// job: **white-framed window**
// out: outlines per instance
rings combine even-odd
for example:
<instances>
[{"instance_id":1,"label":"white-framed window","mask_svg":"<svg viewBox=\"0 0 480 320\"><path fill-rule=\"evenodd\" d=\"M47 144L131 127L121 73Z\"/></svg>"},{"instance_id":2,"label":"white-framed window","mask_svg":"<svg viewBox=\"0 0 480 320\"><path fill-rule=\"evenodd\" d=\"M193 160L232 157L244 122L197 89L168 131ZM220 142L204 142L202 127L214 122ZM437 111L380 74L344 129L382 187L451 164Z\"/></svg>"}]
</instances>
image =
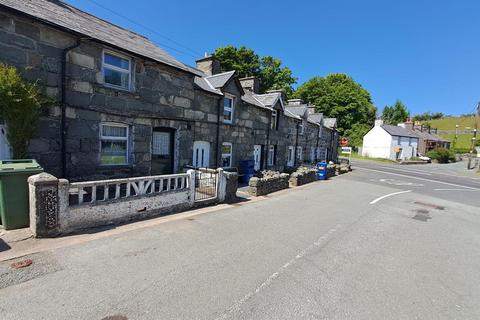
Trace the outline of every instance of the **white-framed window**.
<instances>
[{"instance_id":1,"label":"white-framed window","mask_svg":"<svg viewBox=\"0 0 480 320\"><path fill-rule=\"evenodd\" d=\"M234 102L234 97L232 96L225 95L224 100L224 123L228 123L229 124L233 123Z\"/></svg>"},{"instance_id":2,"label":"white-framed window","mask_svg":"<svg viewBox=\"0 0 480 320\"><path fill-rule=\"evenodd\" d=\"M305 130L303 120L299 125L299 134L302 135L303 135Z\"/></svg>"},{"instance_id":3,"label":"white-framed window","mask_svg":"<svg viewBox=\"0 0 480 320\"><path fill-rule=\"evenodd\" d=\"M103 70L104 84L116 88L126 90L131 90L132 63L130 58L119 54L108 51L103 51Z\"/></svg>"},{"instance_id":4,"label":"white-framed window","mask_svg":"<svg viewBox=\"0 0 480 320\"><path fill-rule=\"evenodd\" d=\"M232 165L232 143L227 142L223 142L225 143L222 143L222 156L221 161L222 167L231 167Z\"/></svg>"},{"instance_id":5,"label":"white-framed window","mask_svg":"<svg viewBox=\"0 0 480 320\"><path fill-rule=\"evenodd\" d=\"M268 165L271 166L275 165L275 160L276 154L275 156L276 146L274 145L269 145L268 152Z\"/></svg>"},{"instance_id":6,"label":"white-framed window","mask_svg":"<svg viewBox=\"0 0 480 320\"><path fill-rule=\"evenodd\" d=\"M277 110L274 109L272 112L271 119L271 129L273 130L277 130L277 125L278 125L277 121L278 115Z\"/></svg>"},{"instance_id":7,"label":"white-framed window","mask_svg":"<svg viewBox=\"0 0 480 320\"><path fill-rule=\"evenodd\" d=\"M297 160L299 161L303 161L303 150L301 146L297 146Z\"/></svg>"},{"instance_id":8,"label":"white-framed window","mask_svg":"<svg viewBox=\"0 0 480 320\"><path fill-rule=\"evenodd\" d=\"M294 163L295 152L294 151L294 146L289 146L287 152L287 166L292 167L293 167Z\"/></svg>"},{"instance_id":9,"label":"white-framed window","mask_svg":"<svg viewBox=\"0 0 480 320\"><path fill-rule=\"evenodd\" d=\"M100 128L100 165L121 165L128 164L129 160L129 148L128 144L129 138L129 128L127 124L113 123L101 123Z\"/></svg>"}]
</instances>

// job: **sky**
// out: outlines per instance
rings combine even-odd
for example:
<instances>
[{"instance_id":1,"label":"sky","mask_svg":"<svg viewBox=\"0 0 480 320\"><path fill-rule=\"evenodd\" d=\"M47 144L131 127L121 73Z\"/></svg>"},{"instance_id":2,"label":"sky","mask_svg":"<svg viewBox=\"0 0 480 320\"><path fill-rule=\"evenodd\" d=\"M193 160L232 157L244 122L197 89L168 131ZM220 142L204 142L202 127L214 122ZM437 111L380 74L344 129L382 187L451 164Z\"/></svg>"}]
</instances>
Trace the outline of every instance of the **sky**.
<instances>
[{"instance_id":1,"label":"sky","mask_svg":"<svg viewBox=\"0 0 480 320\"><path fill-rule=\"evenodd\" d=\"M347 73L371 93L373 102L380 110L386 105L393 105L398 98L405 103L412 115L427 111L458 115L473 112L480 98L480 1L476 0L310 0L285 1L275 0L202 0L153 1L149 0L65 0L70 4L97 16L146 36L179 60L190 65L195 65L195 59L212 52L218 47L229 45L250 47L261 55L270 55L281 59L284 65L289 67L298 79L298 85L315 76L325 76L331 73Z\"/></svg>"}]
</instances>

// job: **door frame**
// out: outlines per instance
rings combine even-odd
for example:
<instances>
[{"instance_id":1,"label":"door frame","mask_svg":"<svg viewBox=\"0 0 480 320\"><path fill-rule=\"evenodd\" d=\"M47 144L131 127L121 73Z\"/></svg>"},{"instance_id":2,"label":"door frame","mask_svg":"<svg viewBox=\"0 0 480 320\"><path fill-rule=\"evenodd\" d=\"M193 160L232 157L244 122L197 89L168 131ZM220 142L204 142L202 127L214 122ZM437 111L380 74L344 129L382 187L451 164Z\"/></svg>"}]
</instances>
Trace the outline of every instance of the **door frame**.
<instances>
[{"instance_id":1,"label":"door frame","mask_svg":"<svg viewBox=\"0 0 480 320\"><path fill-rule=\"evenodd\" d=\"M152 167L153 157L153 136L154 132L166 132L171 134L170 137L170 149L171 157L170 170L173 174L175 171L174 172L175 164L175 133L176 129L167 127L153 127L152 131L151 150L151 162L150 167Z\"/></svg>"},{"instance_id":2,"label":"door frame","mask_svg":"<svg viewBox=\"0 0 480 320\"><path fill-rule=\"evenodd\" d=\"M197 168L195 161L196 156L195 151L195 144L200 145L202 145L206 147L208 156L207 166L204 167L207 168L208 168L210 163L210 153L211 143L207 141L201 140L197 140L199 141L194 141L193 145L192 156L192 166L196 168ZM202 167L201 165L200 167Z\"/></svg>"},{"instance_id":3,"label":"door frame","mask_svg":"<svg viewBox=\"0 0 480 320\"><path fill-rule=\"evenodd\" d=\"M253 155L254 157L254 169L257 165L257 164L255 160L255 152L257 148L259 153L258 156L258 169L255 169L255 171L260 171L262 168L262 145L254 145Z\"/></svg>"}]
</instances>

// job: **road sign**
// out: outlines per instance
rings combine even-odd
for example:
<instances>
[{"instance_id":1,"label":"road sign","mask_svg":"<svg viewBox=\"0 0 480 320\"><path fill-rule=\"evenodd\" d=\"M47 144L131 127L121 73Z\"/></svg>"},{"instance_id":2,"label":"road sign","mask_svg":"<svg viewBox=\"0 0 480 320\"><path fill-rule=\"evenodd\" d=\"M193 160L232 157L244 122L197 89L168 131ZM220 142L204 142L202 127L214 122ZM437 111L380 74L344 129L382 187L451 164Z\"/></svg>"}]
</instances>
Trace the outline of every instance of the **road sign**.
<instances>
[{"instance_id":1,"label":"road sign","mask_svg":"<svg viewBox=\"0 0 480 320\"><path fill-rule=\"evenodd\" d=\"M344 154L349 154L349 156L352 152L352 148L350 147L341 147L341 153Z\"/></svg>"},{"instance_id":2,"label":"road sign","mask_svg":"<svg viewBox=\"0 0 480 320\"><path fill-rule=\"evenodd\" d=\"M347 147L349 143L348 139L346 138L342 138L341 137L340 144L342 147Z\"/></svg>"}]
</instances>

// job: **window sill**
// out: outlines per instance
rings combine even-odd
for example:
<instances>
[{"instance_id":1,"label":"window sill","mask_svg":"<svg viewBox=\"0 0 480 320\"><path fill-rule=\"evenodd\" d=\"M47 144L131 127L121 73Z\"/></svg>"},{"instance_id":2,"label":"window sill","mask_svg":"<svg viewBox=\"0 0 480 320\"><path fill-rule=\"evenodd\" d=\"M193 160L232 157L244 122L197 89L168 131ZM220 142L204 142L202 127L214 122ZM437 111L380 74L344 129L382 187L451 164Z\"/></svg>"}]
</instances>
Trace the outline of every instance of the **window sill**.
<instances>
[{"instance_id":1,"label":"window sill","mask_svg":"<svg viewBox=\"0 0 480 320\"><path fill-rule=\"evenodd\" d=\"M114 85L105 84L105 83L98 84L104 88L124 93L134 94L135 92L135 90L131 89L126 89L122 87L118 87Z\"/></svg>"}]
</instances>

